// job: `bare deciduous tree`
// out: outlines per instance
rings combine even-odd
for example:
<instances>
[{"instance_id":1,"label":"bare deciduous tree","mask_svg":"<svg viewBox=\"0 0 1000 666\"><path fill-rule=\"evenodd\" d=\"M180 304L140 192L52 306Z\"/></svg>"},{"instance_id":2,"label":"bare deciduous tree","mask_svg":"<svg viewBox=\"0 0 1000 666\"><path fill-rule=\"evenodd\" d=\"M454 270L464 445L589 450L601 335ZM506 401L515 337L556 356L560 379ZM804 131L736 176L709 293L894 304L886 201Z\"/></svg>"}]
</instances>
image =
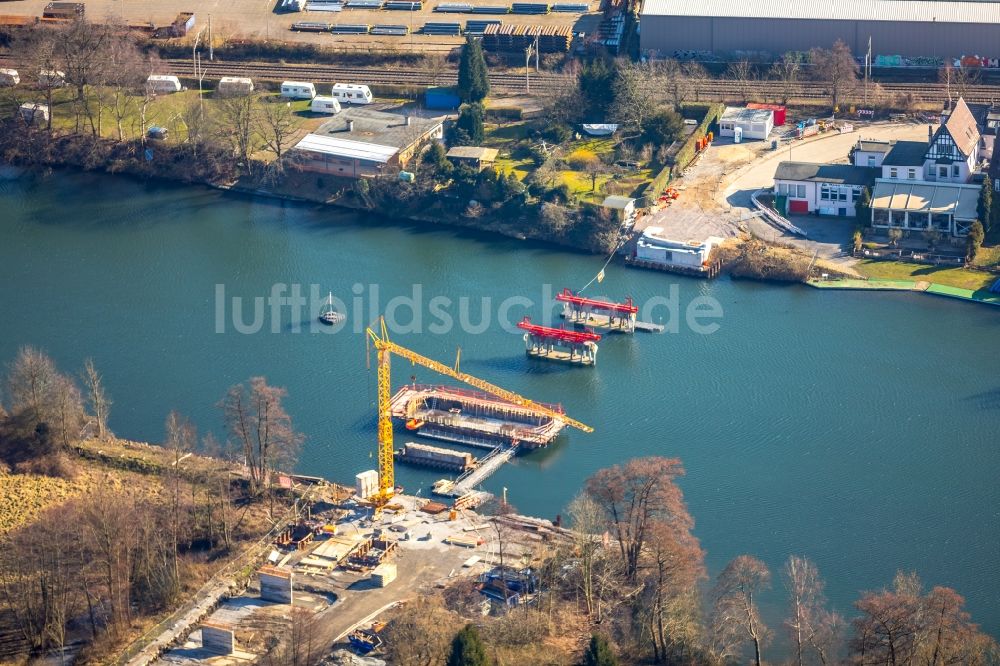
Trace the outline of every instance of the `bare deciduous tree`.
<instances>
[{"instance_id":1,"label":"bare deciduous tree","mask_svg":"<svg viewBox=\"0 0 1000 666\"><path fill-rule=\"evenodd\" d=\"M254 95L227 97L220 105L218 131L219 136L231 149L234 155L249 175L253 175L253 166L252 155L262 146L256 120L257 101Z\"/></svg>"},{"instance_id":2,"label":"bare deciduous tree","mask_svg":"<svg viewBox=\"0 0 1000 666\"><path fill-rule=\"evenodd\" d=\"M617 67L613 85L614 93L614 101L610 111L612 118L619 123L624 125L627 131L637 136L641 133L643 122L656 110L658 98L662 97L660 81L648 64L627 63Z\"/></svg>"},{"instance_id":3,"label":"bare deciduous tree","mask_svg":"<svg viewBox=\"0 0 1000 666\"><path fill-rule=\"evenodd\" d=\"M713 592L713 630L716 655L723 659L737 656L740 645L749 640L753 644L755 665L762 666L762 647L771 634L761 618L755 597L759 591L768 587L770 583L770 572L763 562L749 555L741 555L732 560L720 574Z\"/></svg>"},{"instance_id":4,"label":"bare deciduous tree","mask_svg":"<svg viewBox=\"0 0 1000 666\"><path fill-rule=\"evenodd\" d=\"M277 103L265 103L260 104L260 110L257 116L258 131L266 148L275 154L275 162L280 166L281 160L291 140L299 130L301 123L292 110L289 103L285 102Z\"/></svg>"},{"instance_id":5,"label":"bare deciduous tree","mask_svg":"<svg viewBox=\"0 0 1000 666\"><path fill-rule=\"evenodd\" d=\"M771 78L779 82L781 91L781 96L780 100L782 104L787 104L789 101L796 85L799 81L802 73L801 64L796 54L792 53L786 53L771 66L769 73Z\"/></svg>"},{"instance_id":6,"label":"bare deciduous tree","mask_svg":"<svg viewBox=\"0 0 1000 666\"><path fill-rule=\"evenodd\" d=\"M96 368L92 359L88 358L85 362L82 378L87 392L87 399L92 411L97 430L97 439L103 439L107 433L107 423L112 400L107 396L104 386L102 377Z\"/></svg>"},{"instance_id":7,"label":"bare deciduous tree","mask_svg":"<svg viewBox=\"0 0 1000 666\"><path fill-rule=\"evenodd\" d=\"M647 548L649 564L646 586L648 602L649 632L652 640L655 662L662 663L690 659L693 655L701 635L698 582L705 577L704 554L697 539L690 532L690 525L683 521L666 521L655 518L650 527Z\"/></svg>"},{"instance_id":8,"label":"bare deciduous tree","mask_svg":"<svg viewBox=\"0 0 1000 666\"><path fill-rule=\"evenodd\" d=\"M816 79L825 83L828 87L832 109L836 112L841 104L849 95L853 94L857 86L860 68L849 48L843 41L838 40L830 50L815 48L810 51L810 61L813 66L813 73Z\"/></svg>"},{"instance_id":9,"label":"bare deciduous tree","mask_svg":"<svg viewBox=\"0 0 1000 666\"><path fill-rule=\"evenodd\" d=\"M639 570L639 561L645 547L654 520L660 520L689 530L693 523L675 479L683 475L683 468L679 459L656 457L632 459L624 464L601 470L587 480L585 490L603 509L611 532L617 540L627 581L635 583Z\"/></svg>"},{"instance_id":10,"label":"bare deciduous tree","mask_svg":"<svg viewBox=\"0 0 1000 666\"><path fill-rule=\"evenodd\" d=\"M402 666L424 666L444 663L453 636L449 628L456 622L457 618L445 609L439 597L431 595L417 595L412 601L391 612L390 618L385 630L386 643L392 663Z\"/></svg>"},{"instance_id":11,"label":"bare deciduous tree","mask_svg":"<svg viewBox=\"0 0 1000 666\"><path fill-rule=\"evenodd\" d=\"M789 616L785 622L793 647L795 663L799 666L812 662L807 657L813 654L823 666L836 663L836 653L843 621L837 613L827 610L823 589L824 585L816 567L809 559L791 555L784 568L785 586L789 595Z\"/></svg>"},{"instance_id":12,"label":"bare deciduous tree","mask_svg":"<svg viewBox=\"0 0 1000 666\"><path fill-rule=\"evenodd\" d=\"M292 426L291 419L281 403L287 394L286 389L269 386L264 377L252 377L248 385L238 384L230 388L220 405L223 412L226 428L242 451L250 477L251 489L255 494L270 488L271 474L280 465L293 465L303 438Z\"/></svg>"},{"instance_id":13,"label":"bare deciduous tree","mask_svg":"<svg viewBox=\"0 0 1000 666\"><path fill-rule=\"evenodd\" d=\"M751 101L751 98L754 93L754 89L757 78L753 64L744 59L730 63L727 68L725 77L735 82L740 98L745 103Z\"/></svg>"}]
</instances>

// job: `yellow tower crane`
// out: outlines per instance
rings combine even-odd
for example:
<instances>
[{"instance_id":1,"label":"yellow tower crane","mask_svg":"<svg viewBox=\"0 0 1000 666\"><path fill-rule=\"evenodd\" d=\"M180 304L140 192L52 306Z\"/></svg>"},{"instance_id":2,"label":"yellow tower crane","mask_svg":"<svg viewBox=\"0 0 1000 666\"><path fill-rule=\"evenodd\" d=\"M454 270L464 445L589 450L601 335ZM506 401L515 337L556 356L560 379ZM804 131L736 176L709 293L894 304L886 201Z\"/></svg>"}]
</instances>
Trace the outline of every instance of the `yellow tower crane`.
<instances>
[{"instance_id":1,"label":"yellow tower crane","mask_svg":"<svg viewBox=\"0 0 1000 666\"><path fill-rule=\"evenodd\" d=\"M368 328L367 333L377 352L378 416L378 444L379 490L377 497L371 498L377 507L385 506L395 490L393 429L391 407L391 356L395 355L410 361L413 365L419 365L472 386L482 391L524 408L560 421L568 425L588 433L594 429L564 414L512 392L460 371L457 358L455 367L451 367L405 348L390 340L384 318L380 318L378 331Z\"/></svg>"}]
</instances>

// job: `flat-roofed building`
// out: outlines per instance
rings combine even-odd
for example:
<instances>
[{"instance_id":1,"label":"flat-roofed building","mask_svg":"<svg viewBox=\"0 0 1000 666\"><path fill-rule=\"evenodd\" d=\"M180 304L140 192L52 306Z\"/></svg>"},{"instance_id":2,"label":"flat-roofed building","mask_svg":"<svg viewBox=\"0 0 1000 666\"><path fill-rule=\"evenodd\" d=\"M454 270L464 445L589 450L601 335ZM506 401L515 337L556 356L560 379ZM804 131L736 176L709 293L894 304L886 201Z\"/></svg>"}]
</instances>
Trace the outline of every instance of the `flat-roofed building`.
<instances>
[{"instance_id":1,"label":"flat-roofed building","mask_svg":"<svg viewBox=\"0 0 1000 666\"><path fill-rule=\"evenodd\" d=\"M403 168L428 140L442 138L442 118L427 119L358 108L351 108L343 111L298 142L289 153L303 170L350 178L370 177Z\"/></svg>"},{"instance_id":2,"label":"flat-roofed building","mask_svg":"<svg viewBox=\"0 0 1000 666\"><path fill-rule=\"evenodd\" d=\"M873 55L913 57L927 56L951 59L975 53L996 59L1000 40L1000 3L932 0L842 0L777 2L773 0L645 0L640 15L640 50L666 57L681 57L712 53L721 55L756 52L778 57L787 52L806 52L815 47L829 48L838 40L844 41L856 56L863 56L872 43Z\"/></svg>"},{"instance_id":3,"label":"flat-roofed building","mask_svg":"<svg viewBox=\"0 0 1000 666\"><path fill-rule=\"evenodd\" d=\"M457 165L467 165L477 170L481 170L494 164L498 155L498 150L494 148L467 146L457 146L450 149L446 155L447 159Z\"/></svg>"}]
</instances>

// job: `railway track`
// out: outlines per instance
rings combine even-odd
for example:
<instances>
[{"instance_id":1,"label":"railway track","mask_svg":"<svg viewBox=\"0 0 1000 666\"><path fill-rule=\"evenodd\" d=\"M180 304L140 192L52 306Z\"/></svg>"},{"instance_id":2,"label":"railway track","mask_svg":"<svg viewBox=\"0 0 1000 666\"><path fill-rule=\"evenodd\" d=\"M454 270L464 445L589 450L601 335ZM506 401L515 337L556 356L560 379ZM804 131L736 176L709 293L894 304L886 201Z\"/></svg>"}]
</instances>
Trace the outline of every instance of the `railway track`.
<instances>
[{"instance_id":1,"label":"railway track","mask_svg":"<svg viewBox=\"0 0 1000 666\"><path fill-rule=\"evenodd\" d=\"M348 81L385 85L440 86L454 85L457 80L457 70L433 70L422 68L388 70L383 67L365 67L316 64L289 64L216 60L202 62L205 78L215 79L225 76L246 76L263 81L305 80L317 83L330 83ZM778 81L752 81L748 83L723 79L701 79L690 82L696 92L695 98L702 101L739 101L745 97L773 101L787 97L798 100L824 100L829 98L829 86L821 82L799 82L787 88ZM942 83L877 82L884 94L909 95L919 102L945 102L948 98L948 88ZM507 93L525 93L526 85L524 72L490 72L490 81L494 90ZM572 79L561 75L542 72L530 72L532 90L548 91L576 85ZM1000 102L1000 85L965 86L961 91L967 102ZM194 67L190 59L169 59L163 61L167 73L194 78ZM953 85L951 92L952 97L959 96L959 90ZM0 62L10 60L9 56L0 56Z\"/></svg>"}]
</instances>

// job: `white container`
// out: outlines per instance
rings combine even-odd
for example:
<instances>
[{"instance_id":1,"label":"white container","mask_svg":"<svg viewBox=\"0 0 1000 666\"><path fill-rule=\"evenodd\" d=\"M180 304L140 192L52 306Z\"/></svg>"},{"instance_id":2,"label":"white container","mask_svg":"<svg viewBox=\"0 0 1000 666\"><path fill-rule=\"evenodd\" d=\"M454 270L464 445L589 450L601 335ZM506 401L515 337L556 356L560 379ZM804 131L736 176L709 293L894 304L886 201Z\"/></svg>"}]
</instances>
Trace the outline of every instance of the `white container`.
<instances>
[{"instance_id":1,"label":"white container","mask_svg":"<svg viewBox=\"0 0 1000 666\"><path fill-rule=\"evenodd\" d=\"M356 479L355 492L361 499L366 499L378 493L379 485L378 472L374 470L370 470L356 474Z\"/></svg>"},{"instance_id":2,"label":"white container","mask_svg":"<svg viewBox=\"0 0 1000 666\"><path fill-rule=\"evenodd\" d=\"M38 81L41 86L50 88L61 87L65 85L65 73L57 70L41 70L39 73Z\"/></svg>"},{"instance_id":3,"label":"white container","mask_svg":"<svg viewBox=\"0 0 1000 666\"><path fill-rule=\"evenodd\" d=\"M0 69L0 86L14 86L20 83L20 78L17 70L13 69Z\"/></svg>"},{"instance_id":4,"label":"white container","mask_svg":"<svg viewBox=\"0 0 1000 666\"><path fill-rule=\"evenodd\" d=\"M20 117L28 124L48 122L50 112L48 106L43 104L29 103L22 103L18 110Z\"/></svg>"},{"instance_id":5,"label":"white container","mask_svg":"<svg viewBox=\"0 0 1000 666\"><path fill-rule=\"evenodd\" d=\"M331 96L338 100L341 104L345 103L362 105L369 104L373 101L372 93L367 85L338 83L333 85L331 89Z\"/></svg>"},{"instance_id":6,"label":"white container","mask_svg":"<svg viewBox=\"0 0 1000 666\"><path fill-rule=\"evenodd\" d=\"M180 92L182 87L178 77L169 75L152 75L147 78L146 87L148 92L160 94L166 94Z\"/></svg>"},{"instance_id":7,"label":"white container","mask_svg":"<svg viewBox=\"0 0 1000 666\"><path fill-rule=\"evenodd\" d=\"M281 84L281 96L286 98L295 99L312 99L316 97L316 90L314 84L306 82L286 81Z\"/></svg>"},{"instance_id":8,"label":"white container","mask_svg":"<svg viewBox=\"0 0 1000 666\"><path fill-rule=\"evenodd\" d=\"M217 94L224 97L241 96L245 96L250 95L254 89L253 81L249 78L243 77L222 77L216 89Z\"/></svg>"},{"instance_id":9,"label":"white container","mask_svg":"<svg viewBox=\"0 0 1000 666\"><path fill-rule=\"evenodd\" d=\"M341 112L341 106L337 99L330 96L317 96L312 99L310 109L312 113L320 113L333 115Z\"/></svg>"}]
</instances>

